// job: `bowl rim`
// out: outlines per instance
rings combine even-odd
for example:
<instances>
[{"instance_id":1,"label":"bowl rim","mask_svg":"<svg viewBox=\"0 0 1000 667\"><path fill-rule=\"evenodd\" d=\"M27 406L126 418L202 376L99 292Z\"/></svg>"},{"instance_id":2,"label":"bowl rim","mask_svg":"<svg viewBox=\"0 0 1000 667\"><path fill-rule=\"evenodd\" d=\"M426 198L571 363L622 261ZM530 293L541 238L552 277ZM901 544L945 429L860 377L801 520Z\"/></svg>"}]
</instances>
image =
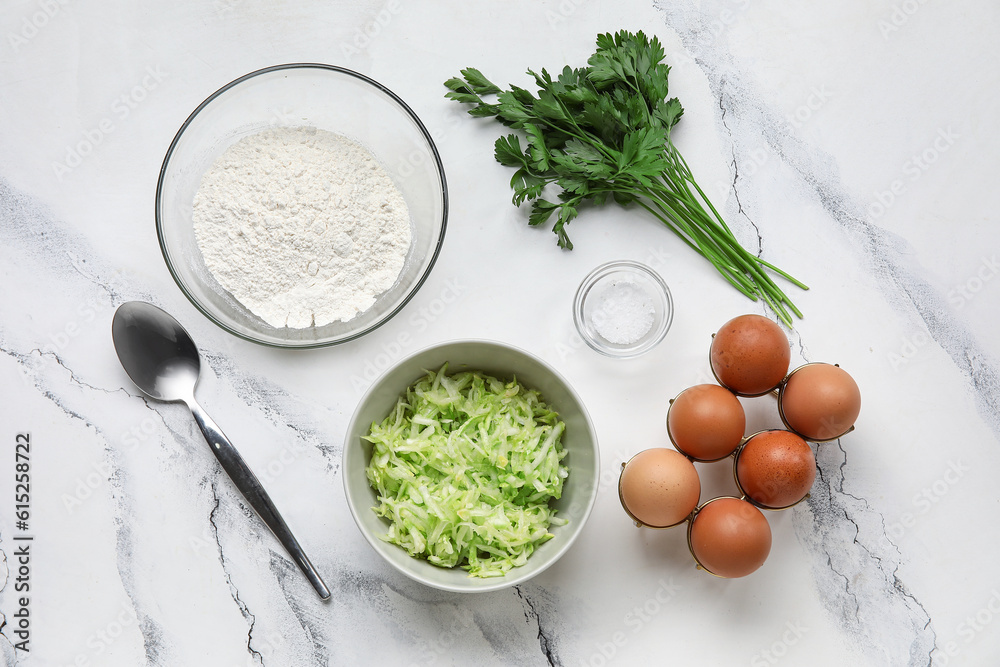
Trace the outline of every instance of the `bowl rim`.
<instances>
[{"instance_id":1,"label":"bowl rim","mask_svg":"<svg viewBox=\"0 0 1000 667\"><path fill-rule=\"evenodd\" d=\"M573 311L574 324L578 334L591 349L607 357L624 359L637 357L655 348L665 337L672 325L674 310L672 292L662 277L652 268L636 260L624 259L606 262L593 269L581 282L574 296ZM638 343L631 346L609 347L592 337L585 324L584 308L591 291L598 282L616 271L631 271L646 276L657 288L657 295L662 297L665 313L663 320L654 336L642 343Z\"/></svg>"},{"instance_id":2,"label":"bowl rim","mask_svg":"<svg viewBox=\"0 0 1000 667\"><path fill-rule=\"evenodd\" d=\"M157 237L162 256L172 278L189 302L208 319L220 328L241 339L265 346L280 349L314 349L349 342L370 333L392 319L416 294L427 279L439 256L446 233L449 210L449 194L445 171L439 151L429 131L411 107L390 89L368 76L347 68L321 63L295 62L270 66L252 71L231 81L211 94L194 109L181 125L171 142L160 167L154 201L154 214ZM430 149L441 185L442 212L440 230L427 267L397 306L372 325L346 336L331 340L274 342L246 334L223 322L189 293L170 260L164 239L161 213L162 191L167 168L182 135L203 109L229 90L255 77L279 71L295 69L316 69L329 71L355 78L375 88L397 104L414 123Z\"/></svg>"},{"instance_id":3,"label":"bowl rim","mask_svg":"<svg viewBox=\"0 0 1000 667\"><path fill-rule=\"evenodd\" d=\"M341 457L341 476L347 503L355 524L365 540L386 564L409 579L429 587L450 592L474 594L496 591L518 585L542 573L562 558L582 532L595 507L600 487L601 469L601 455L597 430L581 396L561 373L546 361L522 348L498 340L479 338L463 338L446 340L428 345L399 360L380 374L371 384L357 403L346 430ZM380 548L387 544L362 526L359 513L364 508L357 507L348 484L348 469L347 461L349 446L347 439L356 428L361 410L384 379L402 365L417 357L442 348L452 347L459 344L477 344L504 348L515 352L539 364L559 382L579 405L582 416L590 435L590 445L595 459L595 472L586 489L585 506L565 543L549 557L548 561L529 571L518 573L516 568L484 585L473 588L456 585L452 586L426 580L419 574L384 556Z\"/></svg>"}]
</instances>

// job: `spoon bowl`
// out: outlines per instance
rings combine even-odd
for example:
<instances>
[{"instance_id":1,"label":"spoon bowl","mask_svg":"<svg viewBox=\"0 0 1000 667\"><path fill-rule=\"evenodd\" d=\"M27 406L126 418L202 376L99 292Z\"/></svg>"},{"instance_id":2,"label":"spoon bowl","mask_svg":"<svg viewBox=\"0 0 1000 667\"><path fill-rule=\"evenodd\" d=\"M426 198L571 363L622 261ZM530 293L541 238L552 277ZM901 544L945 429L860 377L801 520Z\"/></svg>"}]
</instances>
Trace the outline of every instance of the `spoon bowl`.
<instances>
[{"instance_id":1,"label":"spoon bowl","mask_svg":"<svg viewBox=\"0 0 1000 667\"><path fill-rule=\"evenodd\" d=\"M165 401L184 401L193 397L200 373L200 357L194 342L178 321L164 311L148 303L134 301L123 304L115 313L112 325L112 337L119 358L125 371L136 386L152 398Z\"/></svg>"}]
</instances>

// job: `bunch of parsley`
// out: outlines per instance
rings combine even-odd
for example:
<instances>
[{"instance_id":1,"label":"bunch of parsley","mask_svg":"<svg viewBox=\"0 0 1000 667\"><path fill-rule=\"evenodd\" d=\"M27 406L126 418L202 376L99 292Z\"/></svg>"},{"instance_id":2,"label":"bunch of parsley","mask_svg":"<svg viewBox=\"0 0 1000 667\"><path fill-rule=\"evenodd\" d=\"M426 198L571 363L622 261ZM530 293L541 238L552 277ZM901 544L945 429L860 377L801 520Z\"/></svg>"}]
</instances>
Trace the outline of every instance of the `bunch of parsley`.
<instances>
[{"instance_id":1,"label":"bunch of parsley","mask_svg":"<svg viewBox=\"0 0 1000 667\"><path fill-rule=\"evenodd\" d=\"M695 250L707 258L730 283L753 300L762 298L789 327L792 323L789 311L801 318L801 313L775 283L768 270L807 290L804 284L743 248L693 177L687 163L671 142L670 132L684 112L677 98L667 98L669 66L663 63L664 51L657 38L622 31L597 36L597 49L583 69L564 68L555 79L543 68L540 74L528 69L539 89L536 94L513 85L506 92L486 78L479 70L470 67L446 82L447 98L474 105L468 112L475 117L492 117L506 126L522 131L524 140L515 133L497 139L494 154L499 163L517 169L510 182L515 206L531 201L529 225L542 225L554 218L554 230L561 248L573 249L565 228L586 201L600 206L611 198L620 205L637 204L658 218ZM556 200L542 197L547 185L559 188ZM483 99L496 94L494 104Z\"/></svg>"}]
</instances>

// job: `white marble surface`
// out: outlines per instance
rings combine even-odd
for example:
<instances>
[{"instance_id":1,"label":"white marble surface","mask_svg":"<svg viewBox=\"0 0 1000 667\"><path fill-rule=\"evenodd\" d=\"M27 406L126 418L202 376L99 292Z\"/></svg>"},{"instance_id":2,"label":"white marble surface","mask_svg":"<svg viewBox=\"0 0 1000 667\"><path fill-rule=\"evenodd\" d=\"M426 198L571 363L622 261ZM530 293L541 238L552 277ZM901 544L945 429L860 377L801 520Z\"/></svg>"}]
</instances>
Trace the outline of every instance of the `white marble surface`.
<instances>
[{"instance_id":1,"label":"white marble surface","mask_svg":"<svg viewBox=\"0 0 1000 667\"><path fill-rule=\"evenodd\" d=\"M1000 110L1000 76L995 47L1000 9L986 0L810 3L749 0L682 2L278 2L239 0L197 3L10 0L0 10L0 521L0 663L7 665L256 665L429 664L928 665L989 665L1000 658L1000 576L996 571L1000 409L996 189L990 185L1000 140L991 127ZM614 490L619 462L641 449L666 444L663 421L668 398L706 376L708 335L737 313L765 311L738 295L668 232L637 211L589 210L570 226L577 250L565 252L509 205L508 172L491 159L497 127L470 119L443 97L442 81L471 64L499 81L526 84L525 68L584 63L596 33L625 27L659 35L673 64L672 90L687 108L675 140L742 239L813 288L793 295L806 315L793 332L793 360L837 361L858 379L865 401L857 432L819 448L820 475L809 503L770 517L775 543L766 566L745 580L722 581L695 570L681 531L638 531L625 518ZM378 79L410 103L438 139L450 182L452 211L444 250L426 285L400 315L376 333L344 346L298 353L270 350L235 339L205 320L182 296L162 263L153 228L153 193L162 156L181 122L204 97L233 78L265 65L313 60L346 66ZM586 400L600 434L604 477L594 514L568 556L528 585L476 597L445 594L408 581L377 560L349 517L339 473L343 431L373 367L442 339L476 336L504 340L546 358L566 375ZM110 318L117 304L138 297L173 312L195 336L207 364L198 396L260 474L335 594L328 605L318 601L274 539L246 511L183 407L143 402L118 365L110 340ZM593 266L620 257L650 262L672 287L677 310L672 331L655 351L634 361L610 361L581 346L572 331L570 304L576 285ZM15 437L25 431L32 437L31 653L13 652L18 604L13 480ZM732 492L727 471L705 471L706 496ZM77 166L66 153L89 136L101 138ZM753 425L774 423L766 401L750 410Z\"/></svg>"}]
</instances>

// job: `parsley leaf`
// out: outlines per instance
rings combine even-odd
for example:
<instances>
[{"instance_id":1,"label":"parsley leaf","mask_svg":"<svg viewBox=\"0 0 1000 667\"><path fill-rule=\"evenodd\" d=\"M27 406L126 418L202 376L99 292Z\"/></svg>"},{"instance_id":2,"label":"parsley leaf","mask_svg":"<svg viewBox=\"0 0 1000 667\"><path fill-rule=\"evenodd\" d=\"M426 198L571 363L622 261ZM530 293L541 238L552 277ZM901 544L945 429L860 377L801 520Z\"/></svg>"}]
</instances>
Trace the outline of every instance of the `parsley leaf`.
<instances>
[{"instance_id":1,"label":"parsley leaf","mask_svg":"<svg viewBox=\"0 0 1000 667\"><path fill-rule=\"evenodd\" d=\"M774 282L773 273L805 290L807 286L743 248L697 183L671 140L671 131L685 112L677 98L668 98L670 67L664 62L665 52L657 37L622 31L597 35L596 49L584 68L565 67L554 76L545 69L528 71L538 89L536 93L512 85L505 91L474 68L461 69L461 76L446 80L446 97L470 106L469 115L495 118L499 123L522 133L503 136L494 143L497 162L516 170L510 182L515 206L531 201L528 223L534 227L552 223L559 247L573 249L566 227L578 216L581 204L604 205L610 198L622 206L638 206L650 213L711 262L727 281L753 300L763 299L789 327L792 323L790 312L801 318L801 313ZM558 202L541 197L548 186L556 187ZM483 97L496 95L496 103L487 103Z\"/></svg>"}]
</instances>

